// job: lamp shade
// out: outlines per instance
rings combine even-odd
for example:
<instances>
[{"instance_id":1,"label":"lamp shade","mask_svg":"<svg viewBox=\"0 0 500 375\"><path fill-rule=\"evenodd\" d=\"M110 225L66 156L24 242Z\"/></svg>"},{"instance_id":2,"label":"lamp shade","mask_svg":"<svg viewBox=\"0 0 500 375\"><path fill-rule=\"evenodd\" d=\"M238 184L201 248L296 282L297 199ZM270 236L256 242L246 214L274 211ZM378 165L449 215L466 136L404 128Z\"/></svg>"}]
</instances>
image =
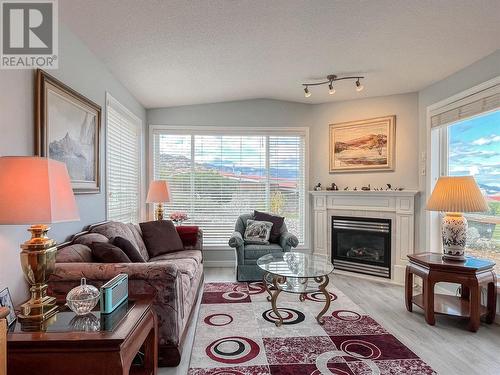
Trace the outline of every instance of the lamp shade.
<instances>
[{"instance_id":1,"label":"lamp shade","mask_svg":"<svg viewBox=\"0 0 500 375\"><path fill-rule=\"evenodd\" d=\"M431 195L426 205L426 209L432 211L457 212L482 212L488 210L488 206L486 201L477 184L472 176L461 176L457 177L440 177L437 182Z\"/></svg>"},{"instance_id":2,"label":"lamp shade","mask_svg":"<svg viewBox=\"0 0 500 375\"><path fill-rule=\"evenodd\" d=\"M0 157L0 224L46 224L79 220L79 215L66 166L64 163L41 157Z\"/></svg>"},{"instance_id":3,"label":"lamp shade","mask_svg":"<svg viewBox=\"0 0 500 375\"><path fill-rule=\"evenodd\" d=\"M157 203L170 202L170 190L167 181L163 180L155 180L150 183L148 194L146 200L147 203Z\"/></svg>"}]
</instances>

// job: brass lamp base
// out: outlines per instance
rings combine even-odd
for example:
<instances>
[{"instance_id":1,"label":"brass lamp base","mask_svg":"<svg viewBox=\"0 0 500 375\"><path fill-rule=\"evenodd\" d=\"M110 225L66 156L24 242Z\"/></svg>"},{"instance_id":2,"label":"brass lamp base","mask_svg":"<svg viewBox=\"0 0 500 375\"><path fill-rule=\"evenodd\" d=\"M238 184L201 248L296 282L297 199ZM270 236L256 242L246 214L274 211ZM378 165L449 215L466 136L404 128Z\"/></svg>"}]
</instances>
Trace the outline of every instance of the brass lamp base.
<instances>
[{"instance_id":1,"label":"brass lamp base","mask_svg":"<svg viewBox=\"0 0 500 375\"><path fill-rule=\"evenodd\" d=\"M46 295L48 286L47 282L51 274L54 272L57 249L55 240L49 239L46 234L50 228L45 225L34 225L28 229L32 234L32 238L21 245L22 250L20 255L21 263L25 278L30 286L31 298L21 305L21 313L18 317L22 320L27 320L42 321L48 319L57 313L56 299Z\"/></svg>"},{"instance_id":2,"label":"brass lamp base","mask_svg":"<svg viewBox=\"0 0 500 375\"><path fill-rule=\"evenodd\" d=\"M164 219L164 212L162 204L163 203L159 203L155 213L156 219L156 220L160 220L159 221Z\"/></svg>"}]
</instances>

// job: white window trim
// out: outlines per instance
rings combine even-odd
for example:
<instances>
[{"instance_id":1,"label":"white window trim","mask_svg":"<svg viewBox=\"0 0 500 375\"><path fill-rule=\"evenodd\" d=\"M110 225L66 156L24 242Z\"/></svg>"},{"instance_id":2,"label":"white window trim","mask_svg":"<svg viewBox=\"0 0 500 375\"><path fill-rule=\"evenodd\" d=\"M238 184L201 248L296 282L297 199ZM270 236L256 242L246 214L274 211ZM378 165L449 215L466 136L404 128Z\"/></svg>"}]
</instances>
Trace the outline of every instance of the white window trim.
<instances>
[{"instance_id":1,"label":"white window trim","mask_svg":"<svg viewBox=\"0 0 500 375\"><path fill-rule=\"evenodd\" d=\"M121 103L108 92L105 95L106 100L105 121L105 137L106 141L105 146L105 187L106 185L105 194L105 216L108 221L108 178L109 174L108 153L109 140L108 135L108 105L112 104L121 111L132 119L136 124L139 130L139 136L137 141L139 145L139 182L138 180L139 188L139 196L138 200L139 208L139 220L142 221L146 216L145 192L145 188L144 184L145 180L144 159L145 152L143 123L142 120Z\"/></svg>"},{"instance_id":2,"label":"white window trim","mask_svg":"<svg viewBox=\"0 0 500 375\"><path fill-rule=\"evenodd\" d=\"M192 133L212 135L220 130L221 135L229 135L248 134L250 129L253 135L283 135L283 133L304 135L305 150L304 155L304 216L304 244L297 247L296 250L307 251L311 250L310 206L309 198L307 193L309 185L309 127L258 127L250 126L246 127L242 126L231 127L227 126L198 126L169 125L149 124L148 163L148 185L152 180L154 175L153 150L154 135L163 131L167 131L173 134L192 134ZM215 250L225 250L232 249L228 246L204 246L204 249ZM148 219L154 216L152 207L148 207Z\"/></svg>"},{"instance_id":3,"label":"white window trim","mask_svg":"<svg viewBox=\"0 0 500 375\"><path fill-rule=\"evenodd\" d=\"M441 176L447 175L447 131L442 129L449 125L440 128L433 133L431 125L431 117L441 112L444 112L450 109L455 102L457 106L465 105L481 98L492 95L492 92L487 90L500 85L500 75L492 79L456 94L448 98L433 104L427 107L426 116L426 153L427 157L426 164L426 169L428 172L426 178L426 202L431 194L436 181ZM427 211L425 216L426 230L426 249L432 249L441 248L436 245L441 246L439 220L439 213ZM439 161L433 164L432 155L432 151L439 153ZM483 115L489 112L483 112L477 116Z\"/></svg>"}]
</instances>

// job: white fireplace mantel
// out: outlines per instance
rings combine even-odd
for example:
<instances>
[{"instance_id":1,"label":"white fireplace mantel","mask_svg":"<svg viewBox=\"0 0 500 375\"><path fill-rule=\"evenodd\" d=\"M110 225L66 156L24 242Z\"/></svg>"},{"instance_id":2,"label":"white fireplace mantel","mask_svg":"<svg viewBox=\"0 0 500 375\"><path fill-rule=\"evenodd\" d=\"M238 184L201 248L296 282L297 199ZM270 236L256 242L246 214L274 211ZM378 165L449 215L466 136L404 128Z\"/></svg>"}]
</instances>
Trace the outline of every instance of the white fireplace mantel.
<instances>
[{"instance_id":1,"label":"white fireplace mantel","mask_svg":"<svg viewBox=\"0 0 500 375\"><path fill-rule=\"evenodd\" d=\"M313 214L313 252L331 259L331 217L335 215L361 217L386 218L392 220L391 257L391 280L400 284L404 282L404 274L407 261L407 255L414 252L415 197L420 193L416 190L388 191L340 191L311 191Z\"/></svg>"}]
</instances>

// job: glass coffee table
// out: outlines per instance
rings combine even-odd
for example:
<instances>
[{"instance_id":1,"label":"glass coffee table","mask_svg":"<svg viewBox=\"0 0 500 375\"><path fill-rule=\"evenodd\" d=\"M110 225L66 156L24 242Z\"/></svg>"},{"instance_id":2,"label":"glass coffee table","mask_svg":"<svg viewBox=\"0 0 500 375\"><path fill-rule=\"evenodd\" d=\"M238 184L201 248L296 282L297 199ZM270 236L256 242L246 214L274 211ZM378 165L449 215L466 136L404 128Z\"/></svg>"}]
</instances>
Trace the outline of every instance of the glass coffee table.
<instances>
[{"instance_id":1,"label":"glass coffee table","mask_svg":"<svg viewBox=\"0 0 500 375\"><path fill-rule=\"evenodd\" d=\"M321 292L325 297L325 305L316 318L319 324L324 324L323 316L330 306L331 300L331 295L326 289L329 282L329 275L334 269L333 265L326 258L314 255L296 252L285 252L277 254L270 254L260 257L257 261L257 265L265 272L263 279L264 286L268 294L267 300L271 302L273 312L279 318L275 323L277 327L281 326L283 322L283 318L279 313L276 302L278 297L281 292L285 292L299 294L300 302L304 301L307 293Z\"/></svg>"}]
</instances>

